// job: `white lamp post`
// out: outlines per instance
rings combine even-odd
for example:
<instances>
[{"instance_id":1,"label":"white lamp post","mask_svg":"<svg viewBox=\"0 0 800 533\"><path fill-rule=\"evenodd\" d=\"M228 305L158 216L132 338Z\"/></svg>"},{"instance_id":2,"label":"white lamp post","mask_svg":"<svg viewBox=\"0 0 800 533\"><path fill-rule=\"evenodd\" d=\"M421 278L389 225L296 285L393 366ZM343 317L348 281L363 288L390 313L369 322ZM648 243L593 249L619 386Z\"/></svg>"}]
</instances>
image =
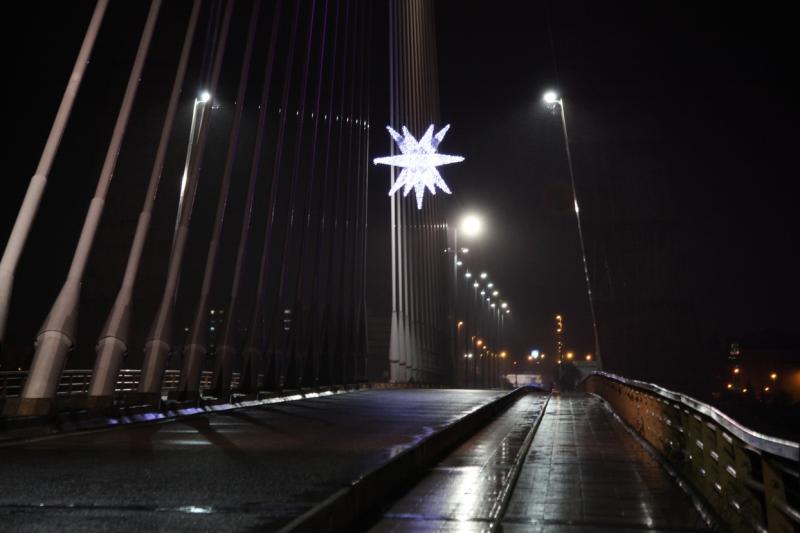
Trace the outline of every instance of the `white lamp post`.
<instances>
[{"instance_id":1,"label":"white lamp post","mask_svg":"<svg viewBox=\"0 0 800 533\"><path fill-rule=\"evenodd\" d=\"M582 257L583 266L592 321L595 349L595 353L599 364L601 364L601 356L598 331L591 284L589 275L582 229L574 175L574 171L569 142L567 126L565 115L565 107L563 98L554 91L550 90L543 95L543 100L549 107L558 106L560 113L563 135L573 197L573 205L576 218Z\"/></svg>"}]
</instances>

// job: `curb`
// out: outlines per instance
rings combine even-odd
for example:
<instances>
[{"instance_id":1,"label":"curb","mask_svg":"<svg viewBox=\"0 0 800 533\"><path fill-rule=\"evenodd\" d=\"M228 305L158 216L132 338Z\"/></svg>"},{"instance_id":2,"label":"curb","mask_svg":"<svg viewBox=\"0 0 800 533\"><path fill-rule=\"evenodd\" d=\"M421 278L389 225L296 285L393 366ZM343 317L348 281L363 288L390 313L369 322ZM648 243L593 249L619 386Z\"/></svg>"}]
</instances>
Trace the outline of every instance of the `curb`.
<instances>
[{"instance_id":1,"label":"curb","mask_svg":"<svg viewBox=\"0 0 800 533\"><path fill-rule=\"evenodd\" d=\"M436 461L468 437L474 434L520 397L530 391L527 387L521 387L493 401L478 408L444 428L430 435L414 446L405 450L384 464L368 472L281 528L281 532L309 531L314 532L348 531L358 528L377 509L387 502L392 492L418 478Z\"/></svg>"}]
</instances>

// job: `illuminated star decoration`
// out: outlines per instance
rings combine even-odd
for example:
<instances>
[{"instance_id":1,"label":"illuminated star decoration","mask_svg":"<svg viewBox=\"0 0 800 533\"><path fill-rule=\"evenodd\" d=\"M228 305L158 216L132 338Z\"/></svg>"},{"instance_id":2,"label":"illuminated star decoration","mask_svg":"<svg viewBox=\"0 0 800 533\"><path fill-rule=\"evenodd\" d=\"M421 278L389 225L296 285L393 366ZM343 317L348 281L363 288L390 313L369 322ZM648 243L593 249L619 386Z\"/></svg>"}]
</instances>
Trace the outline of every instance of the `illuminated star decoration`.
<instances>
[{"instance_id":1,"label":"illuminated star decoration","mask_svg":"<svg viewBox=\"0 0 800 533\"><path fill-rule=\"evenodd\" d=\"M435 196L437 187L447 194L451 194L450 189L442 178L436 167L447 164L460 162L465 159L460 156L440 154L436 151L450 126L446 126L434 135L434 126L430 125L428 129L419 141L414 138L405 126L402 127L403 136L387 125L387 129L397 144L401 154L387 157L374 158L374 164L384 164L403 168L388 194L391 196L402 188L404 197L408 195L413 187L415 191L418 210L422 208L424 193L426 188Z\"/></svg>"}]
</instances>

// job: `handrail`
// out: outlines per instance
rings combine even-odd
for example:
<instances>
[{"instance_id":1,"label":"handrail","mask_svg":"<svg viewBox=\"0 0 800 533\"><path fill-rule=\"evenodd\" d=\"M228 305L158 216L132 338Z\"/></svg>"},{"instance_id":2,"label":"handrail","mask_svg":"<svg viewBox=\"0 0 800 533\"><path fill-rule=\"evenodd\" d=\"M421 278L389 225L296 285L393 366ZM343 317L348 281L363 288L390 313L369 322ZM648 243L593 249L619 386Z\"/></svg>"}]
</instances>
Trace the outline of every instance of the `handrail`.
<instances>
[{"instance_id":1,"label":"handrail","mask_svg":"<svg viewBox=\"0 0 800 533\"><path fill-rule=\"evenodd\" d=\"M798 479L797 463L800 443L765 435L745 427L717 409L693 398L650 383L626 378L606 372L596 371L586 376L580 383L581 388L604 399L610 407L697 491L731 531L796 531L800 523L795 487Z\"/></svg>"},{"instance_id":2,"label":"handrail","mask_svg":"<svg viewBox=\"0 0 800 533\"><path fill-rule=\"evenodd\" d=\"M92 370L88 369L68 369L63 371L57 389L57 396L67 396L79 394L87 394L91 380ZM0 371L0 400L19 396L28 373L27 371ZM130 392L137 390L142 370L136 369L121 369L115 385L115 393ZM170 392L177 389L180 377L180 370L170 369L165 370L162 383L162 393ZM200 389L202 391L211 389L213 376L212 371L203 371L201 376ZM237 389L240 378L240 373L233 373L231 383L232 389Z\"/></svg>"},{"instance_id":3,"label":"handrail","mask_svg":"<svg viewBox=\"0 0 800 533\"><path fill-rule=\"evenodd\" d=\"M629 386L647 390L661 396L680 403L710 418L740 439L758 450L770 453L786 459L797 460L800 452L800 443L763 434L744 426L726 414L711 406L682 393L676 392L651 383L628 378L602 371L593 371L587 378L592 375L598 375Z\"/></svg>"}]
</instances>

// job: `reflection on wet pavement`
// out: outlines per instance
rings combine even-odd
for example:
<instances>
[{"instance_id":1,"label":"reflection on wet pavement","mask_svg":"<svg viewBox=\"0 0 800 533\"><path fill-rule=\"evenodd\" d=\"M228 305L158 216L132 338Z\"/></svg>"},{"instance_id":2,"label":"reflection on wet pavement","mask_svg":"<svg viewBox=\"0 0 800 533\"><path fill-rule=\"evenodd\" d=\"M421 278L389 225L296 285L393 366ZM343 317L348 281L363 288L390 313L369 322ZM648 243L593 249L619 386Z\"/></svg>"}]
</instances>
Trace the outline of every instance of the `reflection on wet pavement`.
<instances>
[{"instance_id":1,"label":"reflection on wet pavement","mask_svg":"<svg viewBox=\"0 0 800 533\"><path fill-rule=\"evenodd\" d=\"M660 530L683 531L708 528L690 501L658 463L613 416L595 396L574 394L552 398L535 436L503 520L502 531L656 531Z\"/></svg>"},{"instance_id":2,"label":"reflection on wet pavement","mask_svg":"<svg viewBox=\"0 0 800 533\"><path fill-rule=\"evenodd\" d=\"M505 413L443 461L394 505L373 528L373 532L416 531L466 532L495 530L529 532L623 531L684 531L709 529L689 499L655 460L597 398L581 394L552 396L532 442L507 508L498 523L499 495L506 483L518 448L544 402L544 397L530 395L521 399Z\"/></svg>"},{"instance_id":3,"label":"reflection on wet pavement","mask_svg":"<svg viewBox=\"0 0 800 533\"><path fill-rule=\"evenodd\" d=\"M527 434L545 402L545 396L531 394L521 398L494 421L462 445L434 468L415 486L394 504L372 530L377 532L434 530L451 531L478 531L487 529L492 521L497 518L501 509L502 492L509 482L513 464Z\"/></svg>"},{"instance_id":4,"label":"reflection on wet pavement","mask_svg":"<svg viewBox=\"0 0 800 533\"><path fill-rule=\"evenodd\" d=\"M201 415L196 417L142 425L133 425L100 432L78 433L0 448L0 477L4 489L0 494L0 531L256 531L275 530L325 500L335 492L388 461L392 455L417 444L421 438L444 427L508 392L431 389L368 390L367 391Z\"/></svg>"}]
</instances>

